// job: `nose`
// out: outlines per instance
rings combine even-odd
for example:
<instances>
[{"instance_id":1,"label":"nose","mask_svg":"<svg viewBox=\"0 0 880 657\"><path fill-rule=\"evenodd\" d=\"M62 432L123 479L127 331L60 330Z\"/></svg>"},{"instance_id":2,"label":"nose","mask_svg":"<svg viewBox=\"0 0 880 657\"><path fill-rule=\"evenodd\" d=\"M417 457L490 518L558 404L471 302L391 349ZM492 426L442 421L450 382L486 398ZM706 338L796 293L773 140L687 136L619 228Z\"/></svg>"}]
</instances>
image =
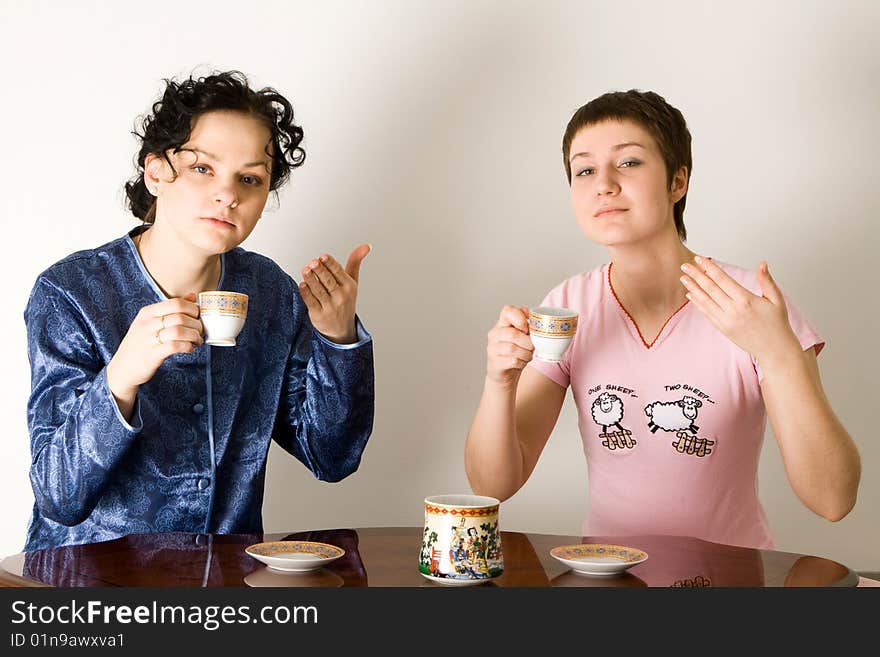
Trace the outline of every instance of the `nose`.
<instances>
[{"instance_id":1,"label":"nose","mask_svg":"<svg viewBox=\"0 0 880 657\"><path fill-rule=\"evenodd\" d=\"M214 192L214 197L215 203L222 207L229 207L234 208L238 203L238 197L234 186L220 182Z\"/></svg>"},{"instance_id":2,"label":"nose","mask_svg":"<svg viewBox=\"0 0 880 657\"><path fill-rule=\"evenodd\" d=\"M620 188L616 178L614 167L604 167L596 174L597 180L597 195L615 194L619 192Z\"/></svg>"}]
</instances>

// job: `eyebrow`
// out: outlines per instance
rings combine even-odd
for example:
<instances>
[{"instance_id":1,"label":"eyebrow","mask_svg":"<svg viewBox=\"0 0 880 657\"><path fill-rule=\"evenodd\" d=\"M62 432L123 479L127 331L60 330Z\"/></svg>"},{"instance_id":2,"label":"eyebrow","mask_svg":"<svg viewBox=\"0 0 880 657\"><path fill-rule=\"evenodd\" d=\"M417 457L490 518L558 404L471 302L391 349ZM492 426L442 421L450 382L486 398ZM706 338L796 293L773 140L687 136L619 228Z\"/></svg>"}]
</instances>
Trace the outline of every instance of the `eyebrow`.
<instances>
[{"instance_id":1,"label":"eyebrow","mask_svg":"<svg viewBox=\"0 0 880 657\"><path fill-rule=\"evenodd\" d=\"M615 145L610 149L615 152L623 149L627 147L633 146L645 149L645 146L637 142L626 142ZM592 154L588 152L580 152L571 156L569 162L570 162L579 157L588 157Z\"/></svg>"},{"instance_id":2,"label":"eyebrow","mask_svg":"<svg viewBox=\"0 0 880 657\"><path fill-rule=\"evenodd\" d=\"M222 161L222 159L216 155L199 148L188 148L180 150L186 150L204 155L216 161ZM243 168L258 166L264 166L268 171L268 161L264 160L261 160L244 164Z\"/></svg>"}]
</instances>

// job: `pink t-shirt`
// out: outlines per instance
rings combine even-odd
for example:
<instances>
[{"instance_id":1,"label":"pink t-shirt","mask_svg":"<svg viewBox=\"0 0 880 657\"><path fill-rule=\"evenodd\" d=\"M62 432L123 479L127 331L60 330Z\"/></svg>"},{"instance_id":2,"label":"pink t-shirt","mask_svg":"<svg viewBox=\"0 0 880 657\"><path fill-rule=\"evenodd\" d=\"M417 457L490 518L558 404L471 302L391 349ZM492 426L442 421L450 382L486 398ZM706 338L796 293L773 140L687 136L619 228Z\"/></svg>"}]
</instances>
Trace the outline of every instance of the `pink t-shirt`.
<instances>
[{"instance_id":1,"label":"pink t-shirt","mask_svg":"<svg viewBox=\"0 0 880 657\"><path fill-rule=\"evenodd\" d=\"M589 510L583 529L584 536L651 534L687 535L725 544L770 548L774 546L758 495L757 470L767 417L759 385L762 375L753 358L718 331L693 303L686 303L667 322L651 345L647 344L614 293L609 278L611 264L596 269L573 277L553 289L540 305L571 308L580 312L577 332L561 364L533 360L529 365L563 387L571 386L579 417L579 426L588 466ZM790 323L804 350L814 346L818 354L825 343L786 297ZM760 294L755 272L715 261L747 290Z\"/></svg>"}]
</instances>

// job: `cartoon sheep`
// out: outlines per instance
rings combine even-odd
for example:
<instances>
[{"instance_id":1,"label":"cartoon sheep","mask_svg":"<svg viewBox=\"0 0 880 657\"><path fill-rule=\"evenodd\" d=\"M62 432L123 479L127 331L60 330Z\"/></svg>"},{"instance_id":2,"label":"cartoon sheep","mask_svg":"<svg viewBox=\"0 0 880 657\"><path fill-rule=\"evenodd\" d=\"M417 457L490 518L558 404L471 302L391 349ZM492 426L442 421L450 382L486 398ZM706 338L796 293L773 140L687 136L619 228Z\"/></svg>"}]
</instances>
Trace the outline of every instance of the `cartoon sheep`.
<instances>
[{"instance_id":1,"label":"cartoon sheep","mask_svg":"<svg viewBox=\"0 0 880 657\"><path fill-rule=\"evenodd\" d=\"M591 407L591 412L593 419L598 425L602 426L603 433L607 433L608 426L615 426L621 431L625 431L620 422L623 416L624 411L622 401L618 396L607 392L604 392L595 399Z\"/></svg>"},{"instance_id":2,"label":"cartoon sheep","mask_svg":"<svg viewBox=\"0 0 880 657\"><path fill-rule=\"evenodd\" d=\"M702 406L702 402L690 396L684 396L681 400L670 402L654 402L645 407L645 413L651 419L648 426L654 434L659 428L669 432L683 430L689 430L696 434L699 428L693 422L697 416L699 407Z\"/></svg>"}]
</instances>

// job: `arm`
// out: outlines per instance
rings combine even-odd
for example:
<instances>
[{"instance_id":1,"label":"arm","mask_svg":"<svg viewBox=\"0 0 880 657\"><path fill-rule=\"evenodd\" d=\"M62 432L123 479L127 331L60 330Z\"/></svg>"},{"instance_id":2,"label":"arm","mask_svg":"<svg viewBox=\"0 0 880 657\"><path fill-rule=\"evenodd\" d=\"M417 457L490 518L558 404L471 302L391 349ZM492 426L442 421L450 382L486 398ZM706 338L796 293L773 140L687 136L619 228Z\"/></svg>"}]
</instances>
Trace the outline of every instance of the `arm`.
<instances>
[{"instance_id":1,"label":"arm","mask_svg":"<svg viewBox=\"0 0 880 657\"><path fill-rule=\"evenodd\" d=\"M854 443L831 409L822 387L813 349L803 350L788 320L788 312L783 294L771 277L766 263L761 263L757 274L762 296L753 294L741 286L709 259L698 258L695 265L684 263L682 282L689 291L688 296L715 326L737 345L752 355L764 374L761 387L769 417L780 448L787 474L794 491L805 505L816 513L832 521L840 520L850 511L855 503L860 475L860 459Z\"/></svg>"},{"instance_id":2,"label":"arm","mask_svg":"<svg viewBox=\"0 0 880 657\"><path fill-rule=\"evenodd\" d=\"M855 505L860 477L860 458L854 443L832 409L822 387L815 351L811 348L804 351L794 350L775 359L766 359L761 365L764 375L761 387L771 425L781 452L787 475L794 491L808 508L831 521L837 521L845 517Z\"/></svg>"},{"instance_id":3,"label":"arm","mask_svg":"<svg viewBox=\"0 0 880 657\"><path fill-rule=\"evenodd\" d=\"M339 481L356 470L372 430L374 415L374 376L372 340L357 320L357 331L362 340L353 345L334 345L312 329L304 312L301 312L303 326L312 336L295 345L288 360L273 438L280 446L301 461L321 481Z\"/></svg>"},{"instance_id":4,"label":"arm","mask_svg":"<svg viewBox=\"0 0 880 657\"><path fill-rule=\"evenodd\" d=\"M372 430L374 411L374 380L372 340L357 318L355 312L360 264L372 248L362 243L350 255L345 269L327 253L310 262L303 272L303 281L299 286L300 297L295 298L296 320L301 322L299 334L306 328L312 337L295 343L285 371L285 381L272 438L307 466L319 480L338 481L355 471ZM309 315L301 309L304 303Z\"/></svg>"},{"instance_id":5,"label":"arm","mask_svg":"<svg viewBox=\"0 0 880 657\"><path fill-rule=\"evenodd\" d=\"M514 495L525 483L532 473L556 423L563 404L566 389L535 370L526 368L517 387L511 390L497 385L487 377L480 402L467 437L465 452L465 467L472 490L477 494L492 496L504 501Z\"/></svg>"},{"instance_id":6,"label":"arm","mask_svg":"<svg viewBox=\"0 0 880 657\"><path fill-rule=\"evenodd\" d=\"M94 349L93 324L63 290L41 277L33 291L25 312L32 377L31 394L27 405L32 457L30 477L38 510L47 518L68 526L76 525L87 518L105 491L114 470L142 429L137 393L139 385L148 381L166 358L173 353L190 352L201 340L197 306L192 300L173 299L146 306L139 311L113 357L106 365Z\"/></svg>"},{"instance_id":7,"label":"arm","mask_svg":"<svg viewBox=\"0 0 880 657\"><path fill-rule=\"evenodd\" d=\"M487 355L487 373L482 397L467 437L465 451L465 467L473 492L506 500L518 491L530 476L553 429L564 401L565 389L539 372L525 368L533 355L533 347L528 334L527 309L505 306L497 323L488 334Z\"/></svg>"},{"instance_id":8,"label":"arm","mask_svg":"<svg viewBox=\"0 0 880 657\"><path fill-rule=\"evenodd\" d=\"M106 487L115 464L122 458L142 427L138 406L134 404L131 425L122 417L107 384L105 368L93 350L91 336L85 320L58 289L41 279L32 293L25 313L32 378L31 393L28 402L28 419L32 460L30 478L37 506L42 516L68 526L76 525L88 517Z\"/></svg>"}]
</instances>

